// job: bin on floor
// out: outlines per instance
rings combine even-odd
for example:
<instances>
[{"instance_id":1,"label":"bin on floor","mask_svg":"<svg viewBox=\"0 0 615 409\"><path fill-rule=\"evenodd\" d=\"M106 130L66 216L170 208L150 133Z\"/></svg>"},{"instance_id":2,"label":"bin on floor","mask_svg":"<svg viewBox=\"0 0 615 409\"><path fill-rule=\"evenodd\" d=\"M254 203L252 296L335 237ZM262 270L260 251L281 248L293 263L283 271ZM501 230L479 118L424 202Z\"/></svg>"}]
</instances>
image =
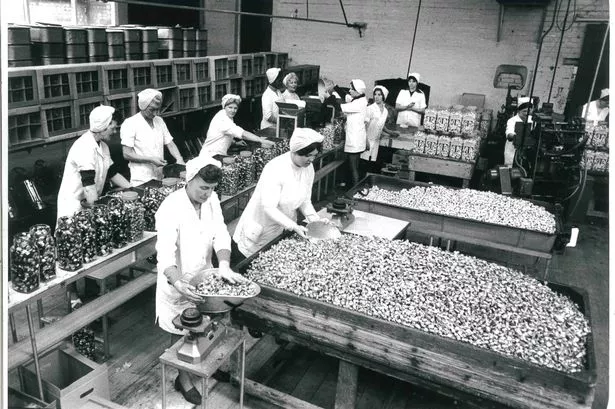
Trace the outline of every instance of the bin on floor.
<instances>
[{"instance_id":1,"label":"bin on floor","mask_svg":"<svg viewBox=\"0 0 615 409\"><path fill-rule=\"evenodd\" d=\"M82 405L82 409L127 409L126 407L102 398L94 396L91 396L87 401L83 407Z\"/></svg>"},{"instance_id":2,"label":"bin on floor","mask_svg":"<svg viewBox=\"0 0 615 409\"><path fill-rule=\"evenodd\" d=\"M54 401L51 403L47 403L39 399L17 390L9 387L8 390L8 409L15 409L32 408L37 409L41 408L48 409L56 409L56 402Z\"/></svg>"}]
</instances>

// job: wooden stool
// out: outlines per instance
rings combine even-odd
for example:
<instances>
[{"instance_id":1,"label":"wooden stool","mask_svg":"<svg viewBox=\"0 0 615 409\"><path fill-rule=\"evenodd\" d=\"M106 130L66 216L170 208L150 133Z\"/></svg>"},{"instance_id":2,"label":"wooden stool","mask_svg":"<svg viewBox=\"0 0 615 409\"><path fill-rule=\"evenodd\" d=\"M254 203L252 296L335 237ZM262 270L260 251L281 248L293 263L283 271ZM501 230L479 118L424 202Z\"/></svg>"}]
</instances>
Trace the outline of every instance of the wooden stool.
<instances>
[{"instance_id":1,"label":"wooden stool","mask_svg":"<svg viewBox=\"0 0 615 409\"><path fill-rule=\"evenodd\" d=\"M203 361L197 364L192 364L179 360L177 353L178 350L185 340L181 339L168 349L160 356L162 379L161 387L162 391L162 409L166 409L166 374L165 370L167 365L177 368L179 370L186 371L202 378L202 399L201 408L207 409L208 389L209 379L230 356L239 348L239 371L240 393L239 400L241 409L243 408L245 365L245 337L244 332L227 326L227 332L223 339L209 351Z\"/></svg>"}]
</instances>

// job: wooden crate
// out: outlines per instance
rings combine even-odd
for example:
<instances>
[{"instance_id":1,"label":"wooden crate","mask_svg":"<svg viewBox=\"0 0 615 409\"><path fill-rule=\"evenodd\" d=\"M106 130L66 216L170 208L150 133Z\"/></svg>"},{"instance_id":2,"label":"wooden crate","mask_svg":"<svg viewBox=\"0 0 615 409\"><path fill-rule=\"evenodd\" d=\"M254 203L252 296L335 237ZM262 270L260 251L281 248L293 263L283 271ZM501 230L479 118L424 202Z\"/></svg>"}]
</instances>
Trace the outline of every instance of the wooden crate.
<instances>
[{"instance_id":1,"label":"wooden crate","mask_svg":"<svg viewBox=\"0 0 615 409\"><path fill-rule=\"evenodd\" d=\"M77 99L93 97L102 97L104 89L103 72L101 64L81 64L84 66L73 72Z\"/></svg>"},{"instance_id":2,"label":"wooden crate","mask_svg":"<svg viewBox=\"0 0 615 409\"><path fill-rule=\"evenodd\" d=\"M178 93L179 111L193 110L199 107L198 102L199 102L197 86L194 84L189 84L187 85L182 85L178 86Z\"/></svg>"},{"instance_id":3,"label":"wooden crate","mask_svg":"<svg viewBox=\"0 0 615 409\"><path fill-rule=\"evenodd\" d=\"M286 69L288 65L288 53L277 53L277 66L283 70L287 70Z\"/></svg>"},{"instance_id":4,"label":"wooden crate","mask_svg":"<svg viewBox=\"0 0 615 409\"><path fill-rule=\"evenodd\" d=\"M158 89L162 87L166 87L174 85L174 78L172 60L152 60L154 67L154 82L155 86L154 88Z\"/></svg>"},{"instance_id":5,"label":"wooden crate","mask_svg":"<svg viewBox=\"0 0 615 409\"><path fill-rule=\"evenodd\" d=\"M197 58L193 60L195 74L195 78L194 76L195 81L199 83L207 81L210 81L211 78L209 66L210 63L208 58Z\"/></svg>"},{"instance_id":6,"label":"wooden crate","mask_svg":"<svg viewBox=\"0 0 615 409\"><path fill-rule=\"evenodd\" d=\"M213 99L212 86L211 82L206 82L202 83L196 83L197 91L197 101L199 107L205 107L213 103Z\"/></svg>"},{"instance_id":7,"label":"wooden crate","mask_svg":"<svg viewBox=\"0 0 615 409\"><path fill-rule=\"evenodd\" d=\"M228 78L228 56L211 56L209 58L210 62L210 66L209 70L211 77L212 75L212 80L217 81L224 80Z\"/></svg>"},{"instance_id":8,"label":"wooden crate","mask_svg":"<svg viewBox=\"0 0 615 409\"><path fill-rule=\"evenodd\" d=\"M229 93L230 89L230 80L222 80L220 81L214 81L213 84L213 100L219 103L224 95Z\"/></svg>"},{"instance_id":9,"label":"wooden crate","mask_svg":"<svg viewBox=\"0 0 615 409\"><path fill-rule=\"evenodd\" d=\"M129 92L121 94L107 95L104 98L105 105L113 106L116 110L118 112L122 115L124 119L128 118L138 112L138 99L136 93L132 92Z\"/></svg>"},{"instance_id":10,"label":"wooden crate","mask_svg":"<svg viewBox=\"0 0 615 409\"><path fill-rule=\"evenodd\" d=\"M254 76L263 75L265 74L267 68L266 67L265 55L261 53L257 53L253 55L253 67L254 71L253 72Z\"/></svg>"},{"instance_id":11,"label":"wooden crate","mask_svg":"<svg viewBox=\"0 0 615 409\"><path fill-rule=\"evenodd\" d=\"M71 73L67 71L66 66L62 65L60 66L48 67L45 69L36 69L38 91L39 99L41 104L45 104L64 101L68 101L74 99L76 95L76 90L74 82L71 81Z\"/></svg>"},{"instance_id":12,"label":"wooden crate","mask_svg":"<svg viewBox=\"0 0 615 409\"><path fill-rule=\"evenodd\" d=\"M173 114L179 112L179 96L177 87L168 87L164 88L157 88L162 94L162 105L160 111L160 115Z\"/></svg>"},{"instance_id":13,"label":"wooden crate","mask_svg":"<svg viewBox=\"0 0 615 409\"><path fill-rule=\"evenodd\" d=\"M176 85L182 84L193 83L195 78L193 62L191 58L183 58L179 59L173 59L173 80Z\"/></svg>"},{"instance_id":14,"label":"wooden crate","mask_svg":"<svg viewBox=\"0 0 615 409\"><path fill-rule=\"evenodd\" d=\"M228 58L228 78L240 78L242 75L242 59L240 55L229 55Z\"/></svg>"},{"instance_id":15,"label":"wooden crate","mask_svg":"<svg viewBox=\"0 0 615 409\"><path fill-rule=\"evenodd\" d=\"M232 94L239 95L243 97L241 98L245 98L245 94L243 92L243 84L244 80L240 77L238 78L230 79L229 82L229 92Z\"/></svg>"},{"instance_id":16,"label":"wooden crate","mask_svg":"<svg viewBox=\"0 0 615 409\"><path fill-rule=\"evenodd\" d=\"M49 138L76 131L78 129L77 120L75 112L74 101L59 102L50 104L41 105L41 122L44 138Z\"/></svg>"},{"instance_id":17,"label":"wooden crate","mask_svg":"<svg viewBox=\"0 0 615 409\"><path fill-rule=\"evenodd\" d=\"M9 387L8 390L8 405L9 409L16 408L31 408L38 409L36 408L47 409L56 409L56 401L49 403L40 400L40 399L17 390Z\"/></svg>"},{"instance_id":18,"label":"wooden crate","mask_svg":"<svg viewBox=\"0 0 615 409\"><path fill-rule=\"evenodd\" d=\"M254 74L254 56L251 54L242 54L241 57L242 75L244 79L251 78Z\"/></svg>"},{"instance_id":19,"label":"wooden crate","mask_svg":"<svg viewBox=\"0 0 615 409\"><path fill-rule=\"evenodd\" d=\"M596 370L592 336L588 336L587 345L588 362L584 371L572 375L464 343L365 315L305 297L301 297L281 290L261 285L260 296L248 300L233 313L234 321L254 329L258 329L285 340L303 345L309 348L457 399L481 408L490 407L495 402L514 408L552 409L590 409L594 398ZM587 293L582 290L549 283L553 290L570 297L582 310L591 323ZM244 272L258 253L238 266L239 271Z\"/></svg>"},{"instance_id":20,"label":"wooden crate","mask_svg":"<svg viewBox=\"0 0 615 409\"><path fill-rule=\"evenodd\" d=\"M14 147L35 141L41 141L45 138L41 121L41 108L39 104L35 106L18 108L10 110L8 114L8 130L9 146Z\"/></svg>"},{"instance_id":21,"label":"wooden crate","mask_svg":"<svg viewBox=\"0 0 615 409\"><path fill-rule=\"evenodd\" d=\"M30 68L13 68L8 70L8 109L26 106L33 106L39 104L39 91L37 83L37 75L35 70Z\"/></svg>"},{"instance_id":22,"label":"wooden crate","mask_svg":"<svg viewBox=\"0 0 615 409\"><path fill-rule=\"evenodd\" d=\"M116 94L123 94L132 91L132 85L130 80L131 72L129 63L123 62L118 62L114 63L103 64L103 94L106 96Z\"/></svg>"},{"instance_id":23,"label":"wooden crate","mask_svg":"<svg viewBox=\"0 0 615 409\"><path fill-rule=\"evenodd\" d=\"M138 92L148 88L154 88L155 84L155 72L153 64L150 62L140 61L138 62L134 61L129 63L130 71L129 69L130 78L129 76L130 86L131 90Z\"/></svg>"},{"instance_id":24,"label":"wooden crate","mask_svg":"<svg viewBox=\"0 0 615 409\"><path fill-rule=\"evenodd\" d=\"M95 107L105 103L105 98L102 96L98 97L93 97L80 99L75 101L76 119L76 125L77 129L89 129L89 114Z\"/></svg>"}]
</instances>

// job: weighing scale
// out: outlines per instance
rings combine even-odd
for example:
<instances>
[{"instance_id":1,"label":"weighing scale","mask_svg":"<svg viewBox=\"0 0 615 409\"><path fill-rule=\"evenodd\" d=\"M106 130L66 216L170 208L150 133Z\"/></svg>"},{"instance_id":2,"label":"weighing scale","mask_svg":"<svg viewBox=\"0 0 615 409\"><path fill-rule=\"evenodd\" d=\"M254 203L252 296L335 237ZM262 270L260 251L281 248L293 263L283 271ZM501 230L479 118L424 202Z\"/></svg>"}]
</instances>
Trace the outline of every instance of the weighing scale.
<instances>
[{"instance_id":1,"label":"weighing scale","mask_svg":"<svg viewBox=\"0 0 615 409\"><path fill-rule=\"evenodd\" d=\"M326 206L327 212L332 214L331 221L341 232L356 219L352 213L352 205L346 200L342 198L338 198L331 203Z\"/></svg>"}]
</instances>

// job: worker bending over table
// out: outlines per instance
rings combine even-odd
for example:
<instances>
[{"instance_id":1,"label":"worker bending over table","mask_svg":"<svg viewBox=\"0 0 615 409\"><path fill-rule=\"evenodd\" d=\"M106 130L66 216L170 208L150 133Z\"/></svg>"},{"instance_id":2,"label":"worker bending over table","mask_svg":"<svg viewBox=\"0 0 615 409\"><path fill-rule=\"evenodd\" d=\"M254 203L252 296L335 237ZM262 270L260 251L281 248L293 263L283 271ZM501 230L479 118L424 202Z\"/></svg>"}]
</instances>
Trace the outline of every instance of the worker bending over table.
<instances>
[{"instance_id":1,"label":"worker bending over table","mask_svg":"<svg viewBox=\"0 0 615 409\"><path fill-rule=\"evenodd\" d=\"M172 345L186 332L173 327L172 320L187 308L196 307L196 302L202 301L202 297L195 293L196 288L188 282L195 273L212 267L212 256L215 251L219 264L218 275L233 284L247 282L246 278L230 270L231 241L223 217L219 199L214 190L221 178L221 163L208 156L200 156L189 161L186 166L186 186L170 194L162 203L155 215L156 219L157 241L156 245L158 275L156 293L156 320L161 329L172 334ZM201 396L187 372L180 371L174 385L176 390L180 391L187 401L196 405L201 404Z\"/></svg>"},{"instance_id":2,"label":"worker bending over table","mask_svg":"<svg viewBox=\"0 0 615 409\"><path fill-rule=\"evenodd\" d=\"M124 158L129 161L131 177L130 183L134 186L145 183L152 179L161 180L163 176L162 168L167 163L164 159L164 146L175 159L177 164L184 164L184 161L164 121L159 115L162 102L162 92L149 88L138 93L138 104L140 112L125 120L121 127L120 135Z\"/></svg>"}]
</instances>

